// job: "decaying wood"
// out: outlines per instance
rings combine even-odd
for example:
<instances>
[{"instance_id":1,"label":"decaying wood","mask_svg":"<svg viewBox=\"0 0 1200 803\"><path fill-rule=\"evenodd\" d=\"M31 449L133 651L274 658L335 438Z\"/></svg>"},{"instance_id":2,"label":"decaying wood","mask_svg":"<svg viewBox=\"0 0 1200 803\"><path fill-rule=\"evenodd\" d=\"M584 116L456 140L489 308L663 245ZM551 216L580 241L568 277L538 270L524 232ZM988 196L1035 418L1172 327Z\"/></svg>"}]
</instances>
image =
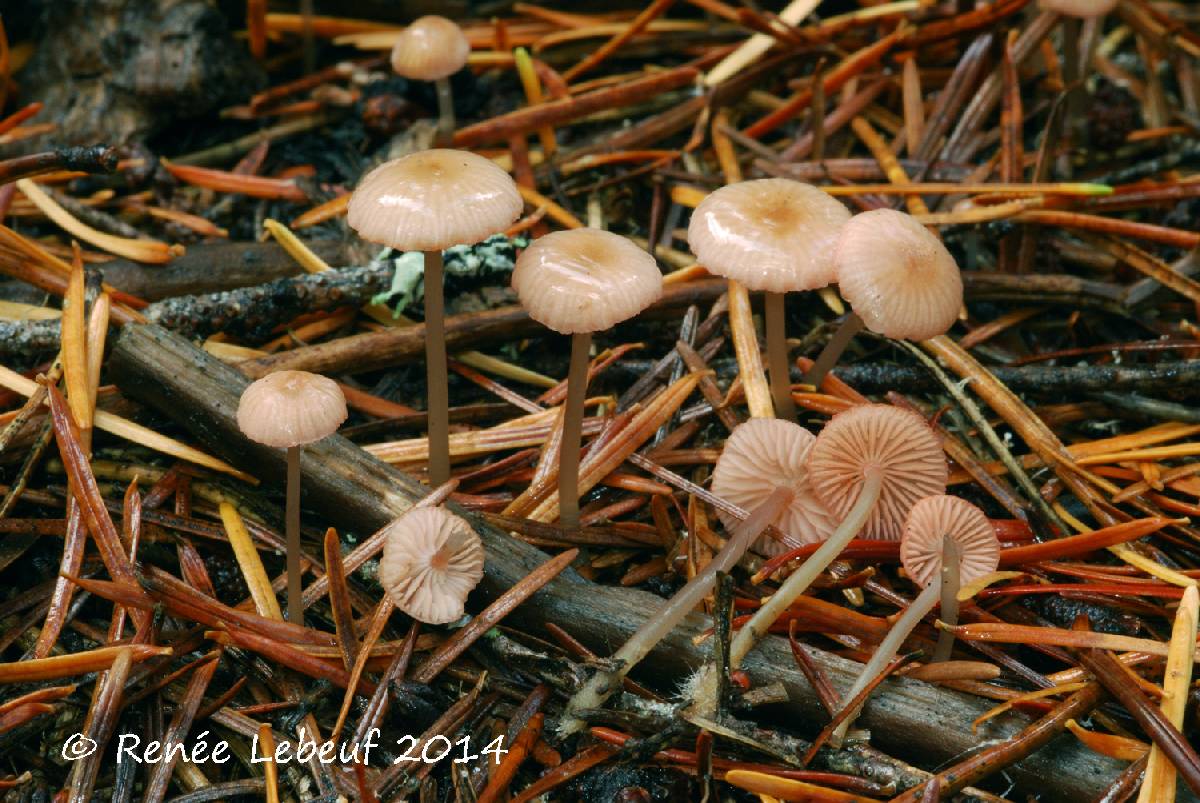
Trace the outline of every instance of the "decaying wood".
<instances>
[{"instance_id":1,"label":"decaying wood","mask_svg":"<svg viewBox=\"0 0 1200 803\"><path fill-rule=\"evenodd\" d=\"M398 364L421 358L424 353L424 325L416 325L347 337L244 362L239 366L248 376L257 377L278 370L300 370L335 373L352 367L356 372ZM464 350L488 341L525 337L549 331L529 317L522 307L512 306L481 312L451 316L445 320L447 347L451 352ZM649 319L670 315L690 305L710 303L725 291L725 280L707 280L679 284L668 287L659 301L642 314Z\"/></svg>"},{"instance_id":2,"label":"decaying wood","mask_svg":"<svg viewBox=\"0 0 1200 803\"><path fill-rule=\"evenodd\" d=\"M150 266L127 260L115 260L99 267L107 284L150 302L185 295L195 295L228 290L261 284L286 276L302 273L302 267L276 243L203 243L189 246L186 253L163 266ZM341 241L315 240L306 244L329 265L338 266L345 264L347 248Z\"/></svg>"},{"instance_id":3,"label":"decaying wood","mask_svg":"<svg viewBox=\"0 0 1200 803\"><path fill-rule=\"evenodd\" d=\"M122 391L176 420L207 447L274 482L283 479L284 453L246 441L234 421L238 397L247 382L242 374L196 348L182 338L154 325L127 325L117 339L109 365ZM880 747L930 768L955 758L989 741L1006 739L1030 724L1026 716L1008 713L987 721L973 734L969 724L991 707L985 700L918 681L901 678L885 682L867 705L860 721ZM418 482L380 462L337 435L306 448L302 457L306 499L336 526L371 532L410 507L427 492ZM609 653L640 625L660 599L642 591L591 584L568 569L517 608L506 621L541 633L548 622L558 624L601 655ZM1124 765L1085 749L1073 736L1064 736L1012 766L1007 773L1020 787L1041 793L1044 800L1075 801L1091 799L1102 793L1120 773ZM767 637L742 666L759 682L780 681L790 697L786 707L790 720L814 732L826 716L818 698L795 664L785 638ZM488 551L484 579L469 605L475 610L505 592L547 559L545 553L498 530L484 520L458 510L472 520ZM692 615L660 644L643 665L646 677L682 677L707 659L708 647L697 647L692 640L710 625L706 616ZM839 694L849 688L861 665L811 648L812 659Z\"/></svg>"}]
</instances>

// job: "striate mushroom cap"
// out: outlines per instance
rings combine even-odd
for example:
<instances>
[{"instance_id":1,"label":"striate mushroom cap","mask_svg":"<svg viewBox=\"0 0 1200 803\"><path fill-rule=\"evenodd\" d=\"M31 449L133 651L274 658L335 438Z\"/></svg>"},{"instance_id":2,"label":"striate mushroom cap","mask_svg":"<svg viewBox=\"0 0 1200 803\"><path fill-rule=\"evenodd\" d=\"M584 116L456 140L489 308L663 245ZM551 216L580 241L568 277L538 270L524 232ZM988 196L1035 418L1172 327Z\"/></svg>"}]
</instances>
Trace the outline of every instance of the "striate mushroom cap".
<instances>
[{"instance_id":1,"label":"striate mushroom cap","mask_svg":"<svg viewBox=\"0 0 1200 803\"><path fill-rule=\"evenodd\" d=\"M809 467L810 481L817 496L837 518L845 517L857 501L867 470L882 471L883 481L879 498L863 530L862 537L896 540L900 537L904 520L915 503L926 496L944 493L948 478L948 470L938 438L922 418L915 413L885 404L865 404L850 408L834 416L817 437L810 453Z\"/></svg>"},{"instance_id":2,"label":"striate mushroom cap","mask_svg":"<svg viewBox=\"0 0 1200 803\"><path fill-rule=\"evenodd\" d=\"M654 258L624 237L599 229L580 228L550 233L534 241L517 259L512 276L512 285L530 317L555 331L565 334L599 332L636 315L660 297L662 292L662 275Z\"/></svg>"},{"instance_id":3,"label":"striate mushroom cap","mask_svg":"<svg viewBox=\"0 0 1200 803\"><path fill-rule=\"evenodd\" d=\"M348 415L344 395L337 383L327 377L302 371L286 370L269 374L250 384L241 395L237 412L237 422L244 435L254 441L276 448L287 448L305 445L322 439L334 433Z\"/></svg>"},{"instance_id":4,"label":"striate mushroom cap","mask_svg":"<svg viewBox=\"0 0 1200 803\"><path fill-rule=\"evenodd\" d=\"M943 537L949 534L960 548L960 584L967 584L996 570L999 564L1000 544L993 527L978 507L955 496L939 494L920 499L912 508L905 520L900 550L901 562L909 576L922 587L936 580L943 566Z\"/></svg>"},{"instance_id":5,"label":"striate mushroom cap","mask_svg":"<svg viewBox=\"0 0 1200 803\"><path fill-rule=\"evenodd\" d=\"M957 264L940 240L908 214L888 209L879 209L856 215L844 228L835 250L837 277L840 292L871 330L892 338L923 340L946 332L953 325L963 302L962 280Z\"/></svg>"},{"instance_id":6,"label":"striate mushroom cap","mask_svg":"<svg viewBox=\"0 0 1200 803\"><path fill-rule=\"evenodd\" d=\"M482 578L485 554L480 538L466 521L440 508L413 508L385 527L386 540L379 568L380 582L398 608L419 621L430 624L447 624L463 617L466 597Z\"/></svg>"},{"instance_id":7,"label":"striate mushroom cap","mask_svg":"<svg viewBox=\"0 0 1200 803\"><path fill-rule=\"evenodd\" d=\"M813 186L787 178L771 178L739 182L720 188L703 199L692 214L688 230L689 246L701 264L711 272L737 281L753 291L786 292L818 289L834 282L833 250L841 229L851 218L850 212L840 202Z\"/></svg>"},{"instance_id":8,"label":"striate mushroom cap","mask_svg":"<svg viewBox=\"0 0 1200 803\"><path fill-rule=\"evenodd\" d=\"M1100 17L1114 10L1118 4L1118 0L1039 0L1039 5L1043 10L1055 12L1063 15L1083 19Z\"/></svg>"},{"instance_id":9,"label":"striate mushroom cap","mask_svg":"<svg viewBox=\"0 0 1200 803\"><path fill-rule=\"evenodd\" d=\"M444 17L435 15L427 15L419 18L404 29L394 44L391 54L391 64L395 73L406 78L425 81L435 81L449 76L460 70L467 62L471 46L459 25Z\"/></svg>"},{"instance_id":10,"label":"striate mushroom cap","mask_svg":"<svg viewBox=\"0 0 1200 803\"><path fill-rule=\"evenodd\" d=\"M763 554L776 555L796 546L824 541L833 533L837 523L833 516L815 496L809 482L807 465L810 451L816 439L807 429L786 420L757 418L748 420L735 428L726 440L723 451L713 471L711 489L714 494L750 512L764 501L779 486L792 488L794 494L790 503L772 523L795 543L782 543L768 536L760 539L755 547ZM720 509L718 514L727 529L735 527L739 520Z\"/></svg>"},{"instance_id":11,"label":"striate mushroom cap","mask_svg":"<svg viewBox=\"0 0 1200 803\"><path fill-rule=\"evenodd\" d=\"M523 202L512 178L492 161L468 151L431 148L380 165L365 175L352 195L348 209L348 223L363 239L406 251L435 251L461 244L473 244L504 230L516 220L523 208Z\"/></svg>"}]
</instances>

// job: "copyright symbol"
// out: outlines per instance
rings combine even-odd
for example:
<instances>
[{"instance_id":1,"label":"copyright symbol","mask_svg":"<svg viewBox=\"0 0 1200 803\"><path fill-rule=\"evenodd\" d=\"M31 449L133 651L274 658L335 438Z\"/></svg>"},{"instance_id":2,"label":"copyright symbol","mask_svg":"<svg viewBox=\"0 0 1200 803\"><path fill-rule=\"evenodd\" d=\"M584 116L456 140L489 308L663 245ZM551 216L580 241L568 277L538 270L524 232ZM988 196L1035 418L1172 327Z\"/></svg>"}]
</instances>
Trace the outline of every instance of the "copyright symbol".
<instances>
[{"instance_id":1,"label":"copyright symbol","mask_svg":"<svg viewBox=\"0 0 1200 803\"><path fill-rule=\"evenodd\" d=\"M96 741L87 737L82 733L74 733L64 742L61 753L63 759L69 761L77 761L86 758L94 753L97 749L98 745Z\"/></svg>"}]
</instances>

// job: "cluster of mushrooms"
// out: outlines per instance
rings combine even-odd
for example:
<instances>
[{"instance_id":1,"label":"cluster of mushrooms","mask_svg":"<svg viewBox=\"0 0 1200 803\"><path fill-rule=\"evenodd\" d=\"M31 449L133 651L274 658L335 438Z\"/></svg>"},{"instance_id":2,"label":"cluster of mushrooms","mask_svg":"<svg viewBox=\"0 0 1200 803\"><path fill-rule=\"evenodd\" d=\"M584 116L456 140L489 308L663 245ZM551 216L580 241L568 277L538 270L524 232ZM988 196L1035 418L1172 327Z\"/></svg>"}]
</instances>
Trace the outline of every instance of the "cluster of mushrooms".
<instances>
[{"instance_id":1,"label":"cluster of mushrooms","mask_svg":"<svg viewBox=\"0 0 1200 803\"><path fill-rule=\"evenodd\" d=\"M836 414L816 436L795 422L784 328L784 293L836 286L853 308L805 380L816 385L852 337L864 327L885 337L921 340L945 333L961 312L962 286L957 264L936 236L909 215L886 208L855 215L820 189L789 179L776 178L735 183L711 193L692 213L688 243L704 268L765 296L768 362L775 418L753 418L730 433L712 476L712 492L729 504L720 514L729 539L708 565L659 608L570 701L562 726L567 733L581 726L573 712L598 706L619 687L621 678L711 592L717 573L730 571L751 547L770 555L807 543L821 545L759 608L731 643L730 664L735 669L770 627L856 536L901 541L902 567L921 591L876 650L842 704L848 705L890 661L913 628L941 601L943 620L955 618L957 587L996 570L1000 547L992 526L978 507L945 493L948 471L938 436L918 414L885 404L862 404ZM470 152L434 148L385 163L364 176L349 203L348 222L363 239L399 250L424 252L429 485L436 489L450 481L446 340L442 287L442 251L450 246L476 243L511 226L524 206L513 179L494 162ZM591 335L639 314L662 294L662 275L653 257L622 236L594 228L579 228L543 235L522 252L513 270L512 286L531 317L556 332L572 335L567 397L561 413L557 504L562 526L579 526L578 471ZM389 525L379 577L395 606L421 622L446 625L463 617L466 597L482 577L485 557L481 540L466 521L440 507L416 507ZM252 383L242 396L237 420L248 438L287 451L288 616L300 622L299 482L301 447L332 434L347 415L338 383L312 374L285 370ZM429 16L408 27L392 58L397 73L438 83L443 126L454 127L447 77L464 64L468 49L457 25ZM688 693L692 706L704 710L715 704L717 668L709 665L694 677ZM846 716L835 738L840 739L854 717ZM950 653L948 639L937 648L942 659ZM771 528L784 539L763 535Z\"/></svg>"}]
</instances>

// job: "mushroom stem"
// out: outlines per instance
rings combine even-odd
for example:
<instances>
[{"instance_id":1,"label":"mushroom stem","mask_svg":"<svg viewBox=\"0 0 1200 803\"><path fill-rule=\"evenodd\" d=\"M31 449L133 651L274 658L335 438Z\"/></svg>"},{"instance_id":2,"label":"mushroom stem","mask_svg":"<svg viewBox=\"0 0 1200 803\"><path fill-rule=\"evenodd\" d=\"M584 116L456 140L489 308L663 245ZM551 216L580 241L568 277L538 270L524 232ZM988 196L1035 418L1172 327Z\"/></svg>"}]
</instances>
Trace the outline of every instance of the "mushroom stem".
<instances>
[{"instance_id":1,"label":"mushroom stem","mask_svg":"<svg viewBox=\"0 0 1200 803\"><path fill-rule=\"evenodd\" d=\"M436 139L439 146L445 147L450 145L456 125L456 120L451 85L448 77L436 79L435 83L439 115Z\"/></svg>"},{"instance_id":2,"label":"mushroom stem","mask_svg":"<svg viewBox=\"0 0 1200 803\"><path fill-rule=\"evenodd\" d=\"M957 595L961 584L961 550L957 541L947 533L943 536L942 559L942 566L940 574L941 600L940 619L950 626L957 625L959 608ZM954 641L954 634L952 630L945 629L940 632L930 663L947 661L951 657Z\"/></svg>"},{"instance_id":3,"label":"mushroom stem","mask_svg":"<svg viewBox=\"0 0 1200 803\"><path fill-rule=\"evenodd\" d=\"M852 311L845 317L804 378L804 382L818 388L826 375L837 363L840 357L854 336L864 328L865 324L861 317Z\"/></svg>"},{"instance_id":4,"label":"mushroom stem","mask_svg":"<svg viewBox=\"0 0 1200 803\"><path fill-rule=\"evenodd\" d=\"M791 395L791 386L788 354L785 331L785 293L765 292L764 296L766 341L770 384L774 409L776 417L789 421L795 421L796 415L795 408Z\"/></svg>"},{"instance_id":5,"label":"mushroom stem","mask_svg":"<svg viewBox=\"0 0 1200 803\"><path fill-rule=\"evenodd\" d=\"M569 701L561 726L564 736L582 728L584 723L574 716L575 712L598 707L620 687L622 679L644 657L710 592L718 572L728 572L741 558L749 546L780 514L792 500L795 491L789 487L779 486L733 530L723 547L706 566L647 619L610 659L615 668L610 671L599 671Z\"/></svg>"},{"instance_id":6,"label":"mushroom stem","mask_svg":"<svg viewBox=\"0 0 1200 803\"><path fill-rule=\"evenodd\" d=\"M426 338L427 386L427 422L430 487L439 487L450 479L448 377L444 326L443 259L440 249L424 252L424 303Z\"/></svg>"},{"instance_id":7,"label":"mushroom stem","mask_svg":"<svg viewBox=\"0 0 1200 803\"><path fill-rule=\"evenodd\" d=\"M852 700L879 674L898 652L902 644L918 623L933 609L939 598L941 583L931 582L906 609L893 625L891 629L875 650L871 658L864 666L852 686L841 698L843 706ZM843 719L830 738L830 745L838 748L859 712L855 711Z\"/></svg>"},{"instance_id":8,"label":"mushroom stem","mask_svg":"<svg viewBox=\"0 0 1200 803\"><path fill-rule=\"evenodd\" d=\"M287 552L286 556L287 572L287 601L288 621L299 624L303 622L302 586L300 530L300 446L292 446L287 449L286 462L287 468L286 505L285 517Z\"/></svg>"},{"instance_id":9,"label":"mushroom stem","mask_svg":"<svg viewBox=\"0 0 1200 803\"><path fill-rule=\"evenodd\" d=\"M840 553L866 523L879 497L882 488L884 473L878 469L864 472L864 481L856 502L840 525L812 556L784 581L776 593L768 599L739 631L731 646L730 662L731 668L737 668L745 656L766 633L775 620L807 589L816 578Z\"/></svg>"},{"instance_id":10,"label":"mushroom stem","mask_svg":"<svg viewBox=\"0 0 1200 803\"><path fill-rule=\"evenodd\" d=\"M576 333L572 335L570 364L568 376L568 390L563 417L563 435L560 447L559 475L558 479L560 522L563 527L577 527L579 523L579 491L578 478L584 405L588 381L589 353L592 336L588 333Z\"/></svg>"}]
</instances>

